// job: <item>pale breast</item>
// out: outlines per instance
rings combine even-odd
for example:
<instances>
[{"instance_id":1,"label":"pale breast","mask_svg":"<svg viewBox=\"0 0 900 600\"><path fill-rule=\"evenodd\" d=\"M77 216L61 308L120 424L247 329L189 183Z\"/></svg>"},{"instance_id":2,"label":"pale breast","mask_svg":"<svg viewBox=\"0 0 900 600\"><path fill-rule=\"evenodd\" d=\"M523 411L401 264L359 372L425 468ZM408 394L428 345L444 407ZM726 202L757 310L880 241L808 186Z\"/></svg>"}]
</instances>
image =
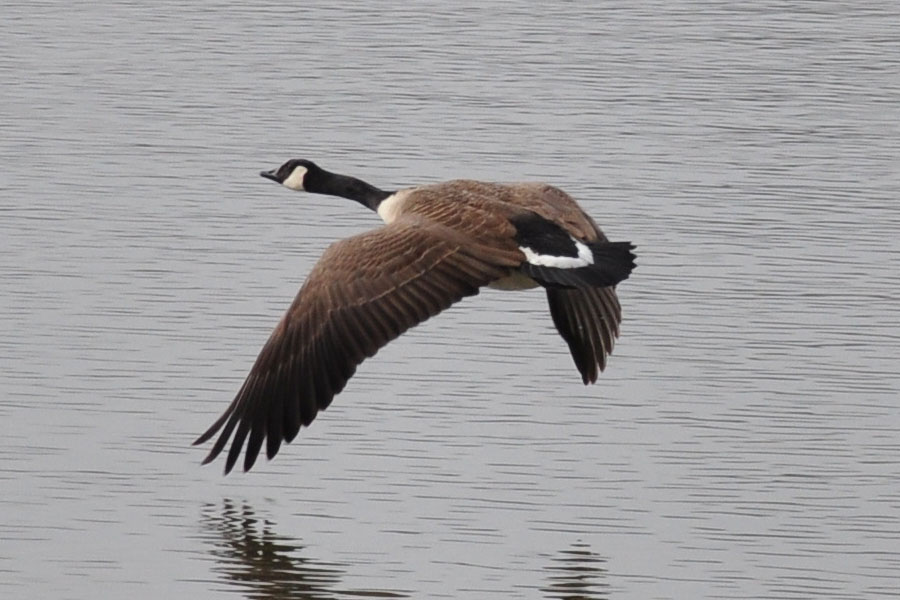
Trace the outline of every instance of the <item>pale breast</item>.
<instances>
[{"instance_id":1,"label":"pale breast","mask_svg":"<svg viewBox=\"0 0 900 600\"><path fill-rule=\"evenodd\" d=\"M404 189L396 192L384 200L378 205L377 212L384 222L388 224L394 221L402 213L405 201L413 190L411 189Z\"/></svg>"},{"instance_id":2,"label":"pale breast","mask_svg":"<svg viewBox=\"0 0 900 600\"><path fill-rule=\"evenodd\" d=\"M514 291L530 289L540 286L535 280L518 271L513 271L510 275L496 280L488 284L489 288L505 291Z\"/></svg>"}]
</instances>

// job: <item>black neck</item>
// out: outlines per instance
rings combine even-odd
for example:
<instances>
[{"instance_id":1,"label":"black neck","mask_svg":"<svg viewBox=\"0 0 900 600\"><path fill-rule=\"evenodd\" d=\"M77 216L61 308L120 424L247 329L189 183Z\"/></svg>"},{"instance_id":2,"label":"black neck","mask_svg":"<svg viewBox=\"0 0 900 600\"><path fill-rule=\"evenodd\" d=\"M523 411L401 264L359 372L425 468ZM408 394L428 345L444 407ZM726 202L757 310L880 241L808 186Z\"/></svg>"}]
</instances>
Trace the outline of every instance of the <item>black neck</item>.
<instances>
[{"instance_id":1,"label":"black neck","mask_svg":"<svg viewBox=\"0 0 900 600\"><path fill-rule=\"evenodd\" d=\"M353 200L375 211L383 200L393 194L385 191L354 177L337 174L320 169L317 173L308 172L304 185L304 189L309 192L342 197Z\"/></svg>"}]
</instances>

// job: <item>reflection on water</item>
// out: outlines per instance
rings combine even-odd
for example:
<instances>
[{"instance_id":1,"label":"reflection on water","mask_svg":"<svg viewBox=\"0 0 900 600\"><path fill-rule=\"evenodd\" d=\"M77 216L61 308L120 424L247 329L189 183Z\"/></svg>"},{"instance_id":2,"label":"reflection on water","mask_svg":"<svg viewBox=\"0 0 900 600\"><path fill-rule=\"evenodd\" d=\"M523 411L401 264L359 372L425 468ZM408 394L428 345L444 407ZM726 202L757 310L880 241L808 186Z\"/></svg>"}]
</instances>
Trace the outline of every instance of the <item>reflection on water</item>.
<instances>
[{"instance_id":1,"label":"reflection on water","mask_svg":"<svg viewBox=\"0 0 900 600\"><path fill-rule=\"evenodd\" d=\"M205 536L214 545L210 551L218 563L213 569L235 591L243 592L247 598L273 600L289 599L326 600L351 597L388 598L405 598L404 594L378 590L340 590L343 569L339 565L317 561L303 556L304 546L297 541L272 532L272 522L257 517L253 509L246 504L238 506L226 498L221 509L213 504L206 505L201 520Z\"/></svg>"},{"instance_id":2,"label":"reflection on water","mask_svg":"<svg viewBox=\"0 0 900 600\"><path fill-rule=\"evenodd\" d=\"M895 599L900 588L900 293L900 141L900 2L559 2L550 11L529 0L441 2L313 0L285 12L284 2L81 2L5 0L0 11L0 501L0 599L110 598L345 597L354 589L401 590L413 597L472 600L583 596L635 600L651 598L829 600ZM639 274L620 290L625 319L614 362L598 386L582 386L539 292L485 293L402 336L364 364L338 400L280 458L247 477L221 478L219 468L201 469L188 444L233 395L272 328L329 243L378 225L378 217L338 199L278 192L257 176L259 169L290 156L306 157L388 188L450 179L547 180L573 194L609 234L633 240L642 250ZM571 552L577 539L609 562ZM187 539L205 503L203 536Z\"/></svg>"},{"instance_id":3,"label":"reflection on water","mask_svg":"<svg viewBox=\"0 0 900 600\"><path fill-rule=\"evenodd\" d=\"M549 573L549 582L543 590L546 598L560 600L598 600L608 598L609 586L607 579L606 559L592 552L587 544L577 543L570 548L561 552L557 556L553 557L551 565L545 568Z\"/></svg>"},{"instance_id":4,"label":"reflection on water","mask_svg":"<svg viewBox=\"0 0 900 600\"><path fill-rule=\"evenodd\" d=\"M221 507L211 503L204 507L201 518L202 538L213 545L210 551L217 564L212 570L231 590L252 599L265 600L300 599L305 600L335 600L343 598L408 598L407 594L395 591L342 589L341 580L351 566L310 559L306 547L297 540L273 532L272 522L257 515L253 508L245 503L237 504L226 498ZM600 600L609 598L609 585L607 578L606 559L593 552L587 544L577 543L551 557L545 567L547 582L540 592L549 600Z\"/></svg>"}]
</instances>

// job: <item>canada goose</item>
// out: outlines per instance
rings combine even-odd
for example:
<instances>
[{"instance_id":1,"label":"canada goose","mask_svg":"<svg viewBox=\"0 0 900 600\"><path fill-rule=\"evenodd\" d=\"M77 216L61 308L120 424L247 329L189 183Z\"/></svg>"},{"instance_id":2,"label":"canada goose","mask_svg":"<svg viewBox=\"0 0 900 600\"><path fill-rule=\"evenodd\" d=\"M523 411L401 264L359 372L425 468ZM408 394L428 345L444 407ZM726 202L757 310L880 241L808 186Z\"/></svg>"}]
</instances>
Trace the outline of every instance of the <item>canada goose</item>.
<instances>
[{"instance_id":1,"label":"canada goose","mask_svg":"<svg viewBox=\"0 0 900 600\"><path fill-rule=\"evenodd\" d=\"M614 286L627 278L635 265L631 242L609 242L591 218L563 191L542 183L495 184L469 180L457 180L388 192L352 177L328 172L308 160L294 159L260 175L291 189L352 199L377 212L386 226L333 243L314 267L296 297L262 349L252 369L228 409L194 444L201 444L223 430L202 464L214 461L234 434L225 465L226 475L232 469L249 434L243 470L251 469L265 440L268 459L276 456L282 442L290 443L343 388L360 364L402 333L485 286L509 290L545 287L553 322L567 344L585 384L595 382L618 335L621 311Z\"/></svg>"}]
</instances>

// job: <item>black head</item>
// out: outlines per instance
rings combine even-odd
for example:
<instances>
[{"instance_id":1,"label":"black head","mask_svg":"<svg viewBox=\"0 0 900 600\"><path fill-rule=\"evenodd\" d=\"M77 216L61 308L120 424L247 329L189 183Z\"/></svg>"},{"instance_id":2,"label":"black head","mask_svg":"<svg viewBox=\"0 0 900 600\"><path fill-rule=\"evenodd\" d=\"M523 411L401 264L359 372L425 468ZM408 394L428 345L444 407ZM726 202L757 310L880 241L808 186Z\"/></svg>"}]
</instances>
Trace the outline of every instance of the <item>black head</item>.
<instances>
[{"instance_id":1,"label":"black head","mask_svg":"<svg viewBox=\"0 0 900 600\"><path fill-rule=\"evenodd\" d=\"M306 184L311 176L319 175L323 170L311 161L303 159L290 159L275 170L259 172L261 176L281 184L290 189L297 190L307 190Z\"/></svg>"}]
</instances>

